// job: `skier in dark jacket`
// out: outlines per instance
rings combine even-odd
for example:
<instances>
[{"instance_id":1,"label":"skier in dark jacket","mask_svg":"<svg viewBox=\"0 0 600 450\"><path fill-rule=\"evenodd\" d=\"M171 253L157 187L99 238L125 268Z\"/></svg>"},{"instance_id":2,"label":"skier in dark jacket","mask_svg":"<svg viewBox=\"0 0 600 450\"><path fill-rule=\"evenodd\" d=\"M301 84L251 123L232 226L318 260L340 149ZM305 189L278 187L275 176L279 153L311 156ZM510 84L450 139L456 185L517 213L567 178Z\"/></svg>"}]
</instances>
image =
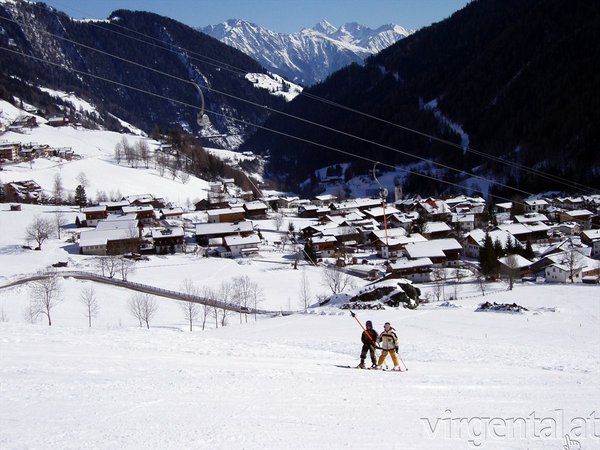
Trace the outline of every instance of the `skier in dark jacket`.
<instances>
[{"instance_id":1,"label":"skier in dark jacket","mask_svg":"<svg viewBox=\"0 0 600 450\"><path fill-rule=\"evenodd\" d=\"M376 367L377 361L375 355L375 346L378 338L378 334L373 328L371 321L366 321L366 330L364 330L361 336L361 340L363 345L360 356L361 360L360 364L356 367L365 369L365 360L368 352L370 353L370 357L372 365L371 367Z\"/></svg>"}]
</instances>

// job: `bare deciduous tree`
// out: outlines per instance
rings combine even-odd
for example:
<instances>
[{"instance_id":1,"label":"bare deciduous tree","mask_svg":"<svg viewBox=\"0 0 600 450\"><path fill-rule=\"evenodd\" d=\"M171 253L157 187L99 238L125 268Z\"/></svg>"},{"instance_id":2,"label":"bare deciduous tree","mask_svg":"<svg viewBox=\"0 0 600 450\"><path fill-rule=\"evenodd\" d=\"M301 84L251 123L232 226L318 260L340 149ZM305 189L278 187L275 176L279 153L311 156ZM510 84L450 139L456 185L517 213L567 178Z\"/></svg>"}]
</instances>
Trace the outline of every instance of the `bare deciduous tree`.
<instances>
[{"instance_id":1,"label":"bare deciduous tree","mask_svg":"<svg viewBox=\"0 0 600 450\"><path fill-rule=\"evenodd\" d=\"M52 309L59 303L62 302L60 281L56 272L52 270L38 273L39 279L33 281L30 288L31 292L31 302L38 315L45 315L48 320L48 325L52 326L51 313Z\"/></svg>"},{"instance_id":2,"label":"bare deciduous tree","mask_svg":"<svg viewBox=\"0 0 600 450\"><path fill-rule=\"evenodd\" d=\"M435 267L432 272L432 278L434 283L433 290L434 295L437 301L445 299L445 286L447 278L446 271L444 267Z\"/></svg>"},{"instance_id":3,"label":"bare deciduous tree","mask_svg":"<svg viewBox=\"0 0 600 450\"><path fill-rule=\"evenodd\" d=\"M89 181L85 173L82 171L77 175L76 180L78 181L79 185L83 187L85 190L89 185Z\"/></svg>"},{"instance_id":4,"label":"bare deciduous tree","mask_svg":"<svg viewBox=\"0 0 600 450\"><path fill-rule=\"evenodd\" d=\"M99 312L100 308L96 297L94 287L90 286L84 288L81 293L80 298L80 302L84 305L89 326L90 328L92 325L92 318L95 318Z\"/></svg>"},{"instance_id":5,"label":"bare deciduous tree","mask_svg":"<svg viewBox=\"0 0 600 450\"><path fill-rule=\"evenodd\" d=\"M117 164L121 164L120 163L124 156L124 152L123 141L119 141L115 146L114 153L114 157Z\"/></svg>"},{"instance_id":6,"label":"bare deciduous tree","mask_svg":"<svg viewBox=\"0 0 600 450\"><path fill-rule=\"evenodd\" d=\"M284 219L283 215L279 213L278 213L274 215L272 219L273 223L274 224L277 231L279 231L283 225Z\"/></svg>"},{"instance_id":7,"label":"bare deciduous tree","mask_svg":"<svg viewBox=\"0 0 600 450\"><path fill-rule=\"evenodd\" d=\"M53 184L53 192L54 204L58 204L62 203L62 201L64 194L64 189L63 184L62 177L60 173L56 173L54 177Z\"/></svg>"},{"instance_id":8,"label":"bare deciduous tree","mask_svg":"<svg viewBox=\"0 0 600 450\"><path fill-rule=\"evenodd\" d=\"M509 290L512 290L514 285L514 278L518 275L519 271L517 255L511 254L504 259L503 270L507 277L509 281Z\"/></svg>"},{"instance_id":9,"label":"bare deciduous tree","mask_svg":"<svg viewBox=\"0 0 600 450\"><path fill-rule=\"evenodd\" d=\"M311 296L310 285L307 278L305 270L302 270L302 276L300 282L299 295L300 303L304 310L306 310L310 304L311 300Z\"/></svg>"},{"instance_id":10,"label":"bare deciduous tree","mask_svg":"<svg viewBox=\"0 0 600 450\"><path fill-rule=\"evenodd\" d=\"M201 304L201 310L202 330L206 329L205 328L208 317L211 316L216 309L211 306L205 304ZM210 288L205 286L202 290L201 295L204 299L210 300L214 300L215 296L214 291ZM214 316L217 317L215 320L218 327L218 316Z\"/></svg>"},{"instance_id":11,"label":"bare deciduous tree","mask_svg":"<svg viewBox=\"0 0 600 450\"><path fill-rule=\"evenodd\" d=\"M227 326L227 318L231 311L227 308L233 306L233 288L233 284L225 281L220 284L218 291L216 293L216 298L221 304L221 326Z\"/></svg>"},{"instance_id":12,"label":"bare deciduous tree","mask_svg":"<svg viewBox=\"0 0 600 450\"><path fill-rule=\"evenodd\" d=\"M119 257L117 261L117 264L119 272L123 281L127 281L128 277L129 274L133 273L135 269L134 266L134 262L131 260L123 257Z\"/></svg>"},{"instance_id":13,"label":"bare deciduous tree","mask_svg":"<svg viewBox=\"0 0 600 450\"><path fill-rule=\"evenodd\" d=\"M37 248L41 249L43 242L47 240L51 235L54 230L54 225L50 219L38 215L34 217L33 222L27 226L25 232L26 242L34 242L37 244Z\"/></svg>"},{"instance_id":14,"label":"bare deciduous tree","mask_svg":"<svg viewBox=\"0 0 600 450\"><path fill-rule=\"evenodd\" d=\"M97 268L101 271L102 275L111 278L116 274L119 267L120 257L116 255L107 255L99 258L95 260L95 264Z\"/></svg>"},{"instance_id":15,"label":"bare deciduous tree","mask_svg":"<svg viewBox=\"0 0 600 450\"><path fill-rule=\"evenodd\" d=\"M68 223L66 214L62 211L59 210L54 213L54 222L58 239L61 239L61 233L62 227L63 227Z\"/></svg>"},{"instance_id":16,"label":"bare deciduous tree","mask_svg":"<svg viewBox=\"0 0 600 450\"><path fill-rule=\"evenodd\" d=\"M240 324L242 321L242 314L245 313L247 323L247 312L252 308L256 311L258 305L264 297L263 291L257 283L251 280L251 278L247 276L240 276L232 279L232 297L236 306L238 306L240 315ZM255 321L256 319L256 312L255 314Z\"/></svg>"},{"instance_id":17,"label":"bare deciduous tree","mask_svg":"<svg viewBox=\"0 0 600 450\"><path fill-rule=\"evenodd\" d=\"M140 327L142 327L144 323L149 330L149 322L155 314L158 308L153 297L148 294L142 293L138 293L129 298L128 305L129 310L136 319L138 319Z\"/></svg>"},{"instance_id":18,"label":"bare deciduous tree","mask_svg":"<svg viewBox=\"0 0 600 450\"><path fill-rule=\"evenodd\" d=\"M144 164L146 169L148 169L151 158L151 154L149 146L146 140L138 140L135 145L137 154L141 160Z\"/></svg>"},{"instance_id":19,"label":"bare deciduous tree","mask_svg":"<svg viewBox=\"0 0 600 450\"><path fill-rule=\"evenodd\" d=\"M200 316L202 311L201 305L193 300L188 300L181 303L180 308L184 314L185 320L189 322L190 331L193 331L193 322L197 320ZM183 292L189 296L197 296L198 290L192 281L188 279L185 279L182 284L181 288Z\"/></svg>"},{"instance_id":20,"label":"bare deciduous tree","mask_svg":"<svg viewBox=\"0 0 600 450\"><path fill-rule=\"evenodd\" d=\"M569 280L574 284L574 276L576 272L584 266L583 259L583 255L577 251L576 247L575 247L571 241L568 245L567 250L563 254L560 261L568 270L569 274Z\"/></svg>"},{"instance_id":21,"label":"bare deciduous tree","mask_svg":"<svg viewBox=\"0 0 600 450\"><path fill-rule=\"evenodd\" d=\"M354 284L352 278L337 267L335 266L325 266L322 276L323 285L327 287L331 290L333 294L337 294L343 292L346 288L350 288L354 287Z\"/></svg>"}]
</instances>

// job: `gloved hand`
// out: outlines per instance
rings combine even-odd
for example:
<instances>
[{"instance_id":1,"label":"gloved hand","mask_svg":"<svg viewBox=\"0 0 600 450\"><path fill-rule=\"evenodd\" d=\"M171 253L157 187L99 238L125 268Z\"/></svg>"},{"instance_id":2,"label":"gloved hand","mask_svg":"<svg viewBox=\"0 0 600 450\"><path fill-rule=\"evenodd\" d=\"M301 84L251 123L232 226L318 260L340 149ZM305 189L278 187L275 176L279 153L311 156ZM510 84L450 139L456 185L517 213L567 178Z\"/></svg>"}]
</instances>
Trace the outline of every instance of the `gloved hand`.
<instances>
[{"instance_id":1,"label":"gloved hand","mask_svg":"<svg viewBox=\"0 0 600 450\"><path fill-rule=\"evenodd\" d=\"M395 352L398 353L399 349L399 347L397 346L395 346Z\"/></svg>"}]
</instances>

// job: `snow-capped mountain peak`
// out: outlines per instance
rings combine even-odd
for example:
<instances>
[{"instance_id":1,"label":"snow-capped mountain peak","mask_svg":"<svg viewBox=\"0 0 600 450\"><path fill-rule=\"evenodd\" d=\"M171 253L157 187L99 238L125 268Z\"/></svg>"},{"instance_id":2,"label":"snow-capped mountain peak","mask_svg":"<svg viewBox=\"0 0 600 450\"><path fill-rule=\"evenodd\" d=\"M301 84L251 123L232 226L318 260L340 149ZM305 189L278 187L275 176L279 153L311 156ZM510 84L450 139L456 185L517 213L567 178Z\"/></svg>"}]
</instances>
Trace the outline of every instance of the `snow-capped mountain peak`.
<instances>
[{"instance_id":1,"label":"snow-capped mountain peak","mask_svg":"<svg viewBox=\"0 0 600 450\"><path fill-rule=\"evenodd\" d=\"M267 69L297 83L308 85L321 81L333 72L353 62L361 63L367 57L384 49L413 32L398 25L390 24L373 29L354 22L345 24L337 28L324 19L311 28L306 28L291 34L279 33L241 19L231 19L219 24L206 27L200 30L221 41L242 51L257 60Z\"/></svg>"}]
</instances>

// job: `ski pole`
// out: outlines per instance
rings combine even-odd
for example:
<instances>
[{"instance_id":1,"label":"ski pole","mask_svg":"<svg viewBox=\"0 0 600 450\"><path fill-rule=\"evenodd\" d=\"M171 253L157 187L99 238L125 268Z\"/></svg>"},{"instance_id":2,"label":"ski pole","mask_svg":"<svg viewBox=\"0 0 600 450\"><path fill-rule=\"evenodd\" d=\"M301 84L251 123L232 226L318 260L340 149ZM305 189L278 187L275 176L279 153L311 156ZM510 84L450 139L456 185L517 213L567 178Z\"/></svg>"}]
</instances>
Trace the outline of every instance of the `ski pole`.
<instances>
[{"instance_id":1,"label":"ski pole","mask_svg":"<svg viewBox=\"0 0 600 450\"><path fill-rule=\"evenodd\" d=\"M396 352L396 353L399 359L402 363L404 366L406 371L408 371L408 368L405 363L402 359L399 353L399 351Z\"/></svg>"},{"instance_id":2,"label":"ski pole","mask_svg":"<svg viewBox=\"0 0 600 450\"><path fill-rule=\"evenodd\" d=\"M352 317L356 320L359 325L363 330L376 349L381 349L381 348L377 346L376 342L374 341L372 337L367 331L359 320L356 316L356 314L351 310L350 309L350 313Z\"/></svg>"}]
</instances>

